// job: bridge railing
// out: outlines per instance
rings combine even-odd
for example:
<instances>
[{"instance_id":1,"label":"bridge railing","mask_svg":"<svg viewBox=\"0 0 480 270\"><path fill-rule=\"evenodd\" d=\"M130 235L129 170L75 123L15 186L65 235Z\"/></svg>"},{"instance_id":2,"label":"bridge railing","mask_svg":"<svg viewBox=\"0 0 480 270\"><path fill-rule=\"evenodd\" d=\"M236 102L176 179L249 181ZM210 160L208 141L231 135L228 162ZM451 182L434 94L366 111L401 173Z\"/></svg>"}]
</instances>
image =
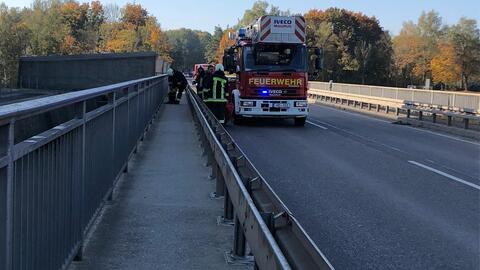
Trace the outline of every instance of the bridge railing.
<instances>
[{"instance_id":1,"label":"bridge railing","mask_svg":"<svg viewBox=\"0 0 480 270\"><path fill-rule=\"evenodd\" d=\"M432 107L436 107L453 111L457 111L480 114L480 94L466 93L461 93L449 91L442 91L424 90L376 86L335 83L321 82L310 82L310 89L326 90L336 92L367 96L401 100L412 105L423 105Z\"/></svg>"},{"instance_id":2,"label":"bridge railing","mask_svg":"<svg viewBox=\"0 0 480 270\"><path fill-rule=\"evenodd\" d=\"M64 269L76 256L81 257L84 238L104 203L111 198L113 187L123 171L128 170L128 160L137 148L138 141L142 139L165 96L168 86L167 78L163 75L23 102L0 107L0 269Z\"/></svg>"},{"instance_id":3,"label":"bridge railing","mask_svg":"<svg viewBox=\"0 0 480 270\"><path fill-rule=\"evenodd\" d=\"M234 223L234 237L232 251L227 255L233 260L241 260L248 255L247 246L253 255L256 269L334 269L302 227L298 221L276 194L267 182L260 174L222 125L218 121L212 113L194 92L190 88L187 93L202 143L212 169L212 174L216 179L216 191L213 195L224 199L224 208L223 221Z\"/></svg>"}]
</instances>

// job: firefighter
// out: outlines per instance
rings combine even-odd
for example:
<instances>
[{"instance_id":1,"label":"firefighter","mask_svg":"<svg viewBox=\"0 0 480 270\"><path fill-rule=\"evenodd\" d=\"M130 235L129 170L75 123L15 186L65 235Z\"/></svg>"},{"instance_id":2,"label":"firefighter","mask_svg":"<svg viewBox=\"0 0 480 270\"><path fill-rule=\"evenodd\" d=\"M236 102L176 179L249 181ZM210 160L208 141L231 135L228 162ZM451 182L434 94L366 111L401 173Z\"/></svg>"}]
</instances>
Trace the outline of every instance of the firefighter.
<instances>
[{"instance_id":1,"label":"firefighter","mask_svg":"<svg viewBox=\"0 0 480 270\"><path fill-rule=\"evenodd\" d=\"M195 78L196 86L197 90L197 94L202 98L202 100L204 99L203 94L203 87L204 83L205 73L204 69L200 66L197 70L197 74Z\"/></svg>"},{"instance_id":2,"label":"firefighter","mask_svg":"<svg viewBox=\"0 0 480 270\"><path fill-rule=\"evenodd\" d=\"M215 72L213 74L211 82L207 87L212 90L207 94L205 101L206 104L219 121L220 123L225 124L225 116L227 100L228 93L226 93L228 82L228 80L225 75L224 70L224 66L221 64L217 64L215 68Z\"/></svg>"},{"instance_id":3,"label":"firefighter","mask_svg":"<svg viewBox=\"0 0 480 270\"><path fill-rule=\"evenodd\" d=\"M188 85L188 83L184 75L180 72L171 68L170 67L167 71L168 78L170 89L168 96L169 96L169 102L167 103L174 104L179 104L183 92L186 88Z\"/></svg>"},{"instance_id":4,"label":"firefighter","mask_svg":"<svg viewBox=\"0 0 480 270\"><path fill-rule=\"evenodd\" d=\"M205 76L203 82L203 100L204 100L209 96L211 96L211 88L213 84L213 77L214 69L213 65L209 65L205 74Z\"/></svg>"}]
</instances>

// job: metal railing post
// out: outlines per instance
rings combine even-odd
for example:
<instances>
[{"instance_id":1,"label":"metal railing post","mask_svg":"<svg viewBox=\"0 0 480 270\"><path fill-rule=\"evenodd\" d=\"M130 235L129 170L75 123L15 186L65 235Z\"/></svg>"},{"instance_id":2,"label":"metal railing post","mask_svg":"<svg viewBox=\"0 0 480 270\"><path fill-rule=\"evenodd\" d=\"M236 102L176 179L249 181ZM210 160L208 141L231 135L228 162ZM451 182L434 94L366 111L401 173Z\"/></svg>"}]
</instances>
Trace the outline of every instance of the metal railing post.
<instances>
[{"instance_id":1,"label":"metal railing post","mask_svg":"<svg viewBox=\"0 0 480 270\"><path fill-rule=\"evenodd\" d=\"M15 121L13 118L8 125L7 134L7 152L8 162L6 174L7 178L6 203L6 239L5 243L6 245L5 264L5 269L9 270L13 269L13 229L14 225L13 214L14 209L13 208L14 188L13 190L14 182L14 165L13 154L15 141L14 140Z\"/></svg>"},{"instance_id":2,"label":"metal railing post","mask_svg":"<svg viewBox=\"0 0 480 270\"><path fill-rule=\"evenodd\" d=\"M115 126L116 118L116 92L115 90L109 100L109 102L112 106L112 132L111 137L112 147L111 151L112 151L111 169L112 167L111 173L112 185L116 184L115 183L115 179L116 175L115 170L115 130L116 124ZM113 198L113 188L107 199L110 202Z\"/></svg>"},{"instance_id":3,"label":"metal railing post","mask_svg":"<svg viewBox=\"0 0 480 270\"><path fill-rule=\"evenodd\" d=\"M125 143L127 143L127 145L130 145L130 135L131 131L130 114L130 87L127 87L126 89L126 93L127 101L126 99L127 107L126 119L127 125L127 139ZM125 166L123 171L124 173L128 173L128 156L127 159L124 166Z\"/></svg>"},{"instance_id":4,"label":"metal railing post","mask_svg":"<svg viewBox=\"0 0 480 270\"><path fill-rule=\"evenodd\" d=\"M81 175L79 178L81 182L80 185L81 188L80 193L81 203L80 218L82 225L86 220L86 212L85 214L86 209L85 205L87 201L85 197L86 171L86 115L86 101L82 101L78 106L76 112L76 118L82 119L81 132L82 133L81 138L81 167L80 165L81 171ZM74 258L75 261L80 261L83 257L84 237L84 233L82 229L80 237L81 238L79 247L77 253Z\"/></svg>"}]
</instances>

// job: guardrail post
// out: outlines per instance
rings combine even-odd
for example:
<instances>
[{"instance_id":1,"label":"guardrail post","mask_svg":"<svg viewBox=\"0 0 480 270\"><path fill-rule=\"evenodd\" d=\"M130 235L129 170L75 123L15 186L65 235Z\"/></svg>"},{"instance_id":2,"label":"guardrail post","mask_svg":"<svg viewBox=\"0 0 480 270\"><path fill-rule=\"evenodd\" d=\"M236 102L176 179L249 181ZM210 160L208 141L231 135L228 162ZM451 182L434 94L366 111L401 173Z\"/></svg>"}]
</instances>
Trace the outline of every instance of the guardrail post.
<instances>
[{"instance_id":1,"label":"guardrail post","mask_svg":"<svg viewBox=\"0 0 480 270\"><path fill-rule=\"evenodd\" d=\"M243 228L238 218L235 215L234 226L234 232L233 249L226 253L227 264L240 265L250 265L254 266L254 257L246 255L246 240L245 236L243 232Z\"/></svg>"},{"instance_id":2,"label":"guardrail post","mask_svg":"<svg viewBox=\"0 0 480 270\"><path fill-rule=\"evenodd\" d=\"M452 125L452 117L453 116L449 115L447 117L448 121L447 119L447 125L450 126Z\"/></svg>"},{"instance_id":3,"label":"guardrail post","mask_svg":"<svg viewBox=\"0 0 480 270\"><path fill-rule=\"evenodd\" d=\"M13 230L14 226L13 213L14 207L13 203L14 191L13 187L14 185L14 163L13 159L14 143L14 138L15 120L11 120L9 124L6 126L6 130L5 134L6 140L1 140L7 142L6 153L7 158L8 156L8 164L6 170L6 220L5 251L5 269L8 270L13 269Z\"/></svg>"},{"instance_id":4,"label":"guardrail post","mask_svg":"<svg viewBox=\"0 0 480 270\"><path fill-rule=\"evenodd\" d=\"M211 179L215 178L216 180L216 187L215 191L210 194L210 197L213 198L218 199L216 198L221 198L224 196L225 186L224 179L220 169L218 165L216 165L216 164L212 166L212 174L210 177Z\"/></svg>"},{"instance_id":5,"label":"guardrail post","mask_svg":"<svg viewBox=\"0 0 480 270\"><path fill-rule=\"evenodd\" d=\"M397 106L395 109L396 116L398 116L400 112L400 110Z\"/></svg>"},{"instance_id":6,"label":"guardrail post","mask_svg":"<svg viewBox=\"0 0 480 270\"><path fill-rule=\"evenodd\" d=\"M407 109L407 118L410 118L411 112L411 110L409 109Z\"/></svg>"},{"instance_id":7,"label":"guardrail post","mask_svg":"<svg viewBox=\"0 0 480 270\"><path fill-rule=\"evenodd\" d=\"M368 103L368 110L371 110L372 104L370 103Z\"/></svg>"},{"instance_id":8,"label":"guardrail post","mask_svg":"<svg viewBox=\"0 0 480 270\"><path fill-rule=\"evenodd\" d=\"M226 187L225 185L224 192L224 212L223 219L226 221L232 222L233 220L234 215L233 210L233 206L230 199L230 196Z\"/></svg>"},{"instance_id":9,"label":"guardrail post","mask_svg":"<svg viewBox=\"0 0 480 270\"><path fill-rule=\"evenodd\" d=\"M435 123L436 123L436 113L432 113L432 122Z\"/></svg>"},{"instance_id":10,"label":"guardrail post","mask_svg":"<svg viewBox=\"0 0 480 270\"><path fill-rule=\"evenodd\" d=\"M388 114L389 112L389 106L385 106L385 113Z\"/></svg>"},{"instance_id":11,"label":"guardrail post","mask_svg":"<svg viewBox=\"0 0 480 270\"><path fill-rule=\"evenodd\" d=\"M216 197L220 197L224 196L224 192L226 187L225 184L223 176L221 172L219 171L217 172L216 183L216 188L215 195Z\"/></svg>"},{"instance_id":12,"label":"guardrail post","mask_svg":"<svg viewBox=\"0 0 480 270\"><path fill-rule=\"evenodd\" d=\"M234 241L233 254L237 256L244 257L246 252L246 241L245 237L243 233L243 229L237 217L235 217L234 228Z\"/></svg>"},{"instance_id":13,"label":"guardrail post","mask_svg":"<svg viewBox=\"0 0 480 270\"><path fill-rule=\"evenodd\" d=\"M464 128L467 129L469 128L469 119L468 118L464 118Z\"/></svg>"},{"instance_id":14,"label":"guardrail post","mask_svg":"<svg viewBox=\"0 0 480 270\"><path fill-rule=\"evenodd\" d=\"M376 106L376 111L379 112L380 110L380 106L378 103Z\"/></svg>"},{"instance_id":15,"label":"guardrail post","mask_svg":"<svg viewBox=\"0 0 480 270\"><path fill-rule=\"evenodd\" d=\"M423 112L421 111L417 112L419 113L418 118L419 120L423 120Z\"/></svg>"}]
</instances>

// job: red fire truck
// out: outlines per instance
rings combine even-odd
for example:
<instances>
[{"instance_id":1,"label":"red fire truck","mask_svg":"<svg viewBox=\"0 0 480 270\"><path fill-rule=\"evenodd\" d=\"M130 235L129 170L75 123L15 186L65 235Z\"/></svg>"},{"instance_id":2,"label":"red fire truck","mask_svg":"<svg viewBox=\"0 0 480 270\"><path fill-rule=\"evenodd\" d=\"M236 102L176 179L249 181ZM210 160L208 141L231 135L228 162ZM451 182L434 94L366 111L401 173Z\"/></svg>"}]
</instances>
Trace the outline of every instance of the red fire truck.
<instances>
[{"instance_id":1,"label":"red fire truck","mask_svg":"<svg viewBox=\"0 0 480 270\"><path fill-rule=\"evenodd\" d=\"M244 118L264 117L279 118L293 118L298 126L304 126L308 113L307 91L308 83L308 52L305 43L305 34L306 22L302 16L263 16L249 26L239 30L237 34L231 33L230 38L235 39L235 45L225 50L223 61L227 71L236 74L235 89L232 90L232 98L234 123Z\"/></svg>"}]
</instances>

